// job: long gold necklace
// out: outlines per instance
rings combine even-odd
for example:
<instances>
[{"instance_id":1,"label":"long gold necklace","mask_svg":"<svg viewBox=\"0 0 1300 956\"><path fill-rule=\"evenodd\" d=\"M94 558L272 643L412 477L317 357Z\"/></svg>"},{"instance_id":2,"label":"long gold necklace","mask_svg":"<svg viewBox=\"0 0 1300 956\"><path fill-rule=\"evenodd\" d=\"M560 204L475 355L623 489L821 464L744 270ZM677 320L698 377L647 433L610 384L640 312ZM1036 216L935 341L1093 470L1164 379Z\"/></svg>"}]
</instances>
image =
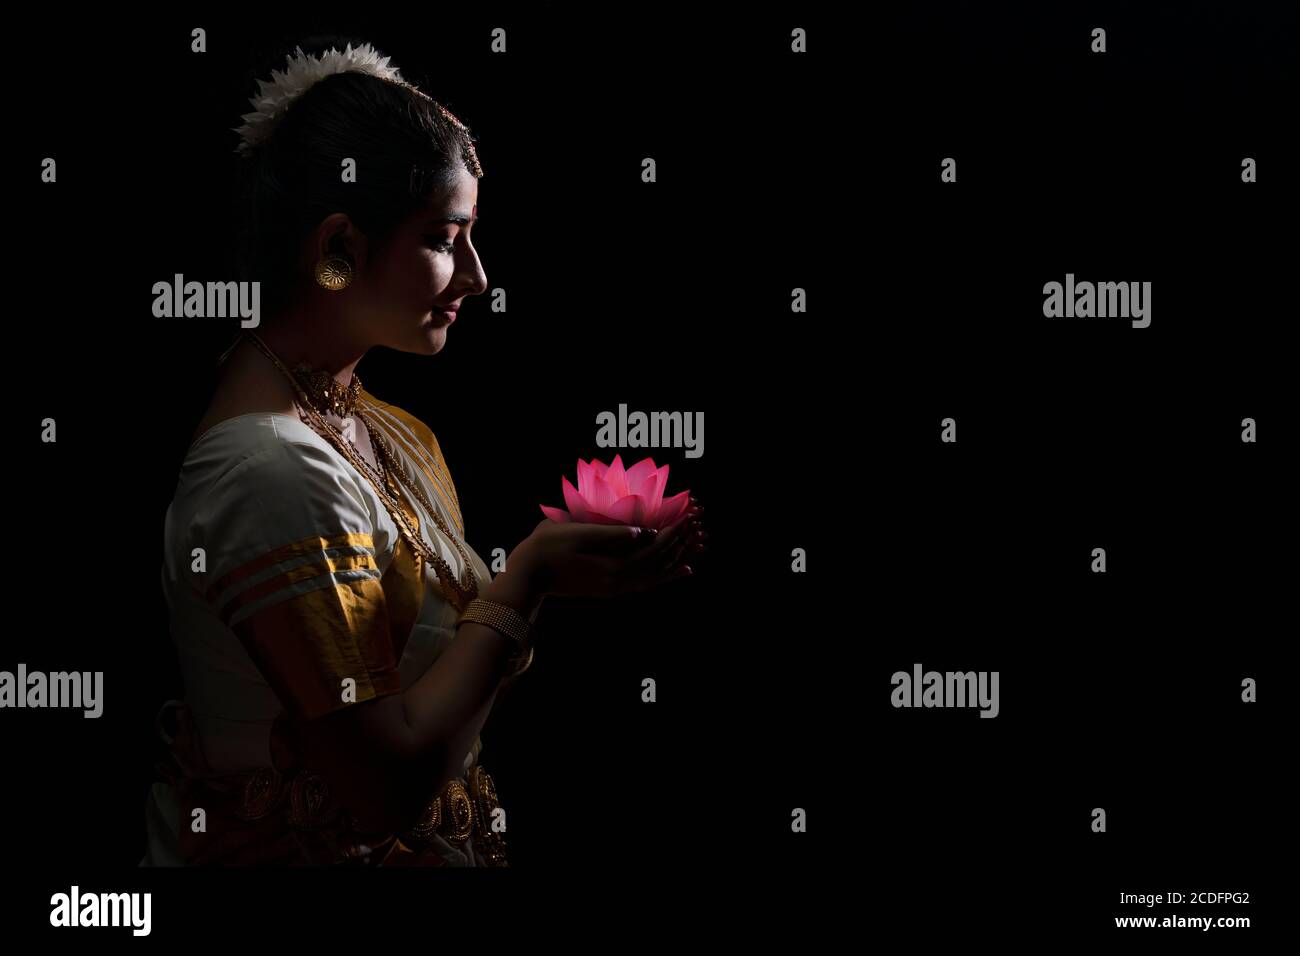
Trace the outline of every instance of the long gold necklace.
<instances>
[{"instance_id":1,"label":"long gold necklace","mask_svg":"<svg viewBox=\"0 0 1300 956\"><path fill-rule=\"evenodd\" d=\"M376 461L382 470L378 474L382 482L391 482L393 474L416 498L460 555L464 566L461 578L458 582L451 569L438 554L432 553L431 558L442 582L457 593L465 604L476 597L478 592L478 581L468 554L458 538L451 530L441 515L440 510L434 505L390 446L388 440L369 416L359 411L355 415L365 424L376 454Z\"/></svg>"},{"instance_id":2,"label":"long gold necklace","mask_svg":"<svg viewBox=\"0 0 1300 956\"><path fill-rule=\"evenodd\" d=\"M319 412L298 378L255 333L245 330L245 335L286 377L293 386L300 400L297 404L313 429L332 444L372 484L397 526L400 534L406 539L417 561L426 560L434 567L440 581L453 597L453 602L460 611L478 595L478 580L467 552L420 487L388 446L369 416L356 414L366 426L376 450L376 460L386 473L382 475L364 458L352 443ZM389 484L394 475L413 493L460 555L465 564L460 581L442 556L426 543Z\"/></svg>"}]
</instances>

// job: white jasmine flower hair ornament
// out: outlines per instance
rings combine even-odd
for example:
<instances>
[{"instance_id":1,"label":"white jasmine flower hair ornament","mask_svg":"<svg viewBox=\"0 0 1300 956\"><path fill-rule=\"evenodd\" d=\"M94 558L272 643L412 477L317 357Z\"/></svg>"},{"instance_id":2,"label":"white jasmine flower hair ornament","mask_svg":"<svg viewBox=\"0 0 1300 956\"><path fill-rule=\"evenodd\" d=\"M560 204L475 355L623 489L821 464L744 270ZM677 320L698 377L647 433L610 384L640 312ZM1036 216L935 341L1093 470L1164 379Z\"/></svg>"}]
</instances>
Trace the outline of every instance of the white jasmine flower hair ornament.
<instances>
[{"instance_id":1,"label":"white jasmine flower hair ornament","mask_svg":"<svg viewBox=\"0 0 1300 956\"><path fill-rule=\"evenodd\" d=\"M248 100L255 110L243 115L244 125L235 129L242 139L235 151L246 156L270 136L292 103L317 82L329 75L348 72L364 73L405 87L427 99L427 95L403 79L396 67L390 65L390 57L381 55L368 42L355 46L349 42L342 53L333 47L318 56L304 53L300 46L295 48L295 53L286 57L286 67L283 71L273 70L271 81L258 80L258 94Z\"/></svg>"}]
</instances>

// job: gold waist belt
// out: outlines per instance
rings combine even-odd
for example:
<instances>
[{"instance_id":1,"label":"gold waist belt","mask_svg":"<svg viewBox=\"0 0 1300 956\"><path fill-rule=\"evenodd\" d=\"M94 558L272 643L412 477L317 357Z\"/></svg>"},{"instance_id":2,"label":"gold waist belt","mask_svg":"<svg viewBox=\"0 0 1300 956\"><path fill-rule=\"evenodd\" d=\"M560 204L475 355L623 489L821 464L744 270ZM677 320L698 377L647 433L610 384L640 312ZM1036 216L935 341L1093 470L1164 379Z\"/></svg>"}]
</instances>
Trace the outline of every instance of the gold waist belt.
<instances>
[{"instance_id":1,"label":"gold waist belt","mask_svg":"<svg viewBox=\"0 0 1300 956\"><path fill-rule=\"evenodd\" d=\"M492 866L505 865L505 846L501 832L493 830L494 812L500 807L492 778L480 765L474 765L465 778L453 778L427 806L419 819L411 829L400 835L403 842L420 846L429 845L436 835L451 843L463 845L470 838Z\"/></svg>"},{"instance_id":2,"label":"gold waist belt","mask_svg":"<svg viewBox=\"0 0 1300 956\"><path fill-rule=\"evenodd\" d=\"M494 812L500 807L492 777L476 763L463 778L452 778L429 803L413 826L404 832L379 840L366 840L367 848L380 849L380 858L386 858L395 850L423 849L435 845L438 837L462 850L470 839L490 866L507 866L506 849L502 833L493 829ZM271 767L264 767L253 773L244 786L237 816L244 821L260 820L287 802L288 822L295 830L310 831L333 830L345 815L331 798L328 785L322 775L308 771L299 772L289 781ZM363 844L359 841L342 837L344 858L359 862Z\"/></svg>"}]
</instances>

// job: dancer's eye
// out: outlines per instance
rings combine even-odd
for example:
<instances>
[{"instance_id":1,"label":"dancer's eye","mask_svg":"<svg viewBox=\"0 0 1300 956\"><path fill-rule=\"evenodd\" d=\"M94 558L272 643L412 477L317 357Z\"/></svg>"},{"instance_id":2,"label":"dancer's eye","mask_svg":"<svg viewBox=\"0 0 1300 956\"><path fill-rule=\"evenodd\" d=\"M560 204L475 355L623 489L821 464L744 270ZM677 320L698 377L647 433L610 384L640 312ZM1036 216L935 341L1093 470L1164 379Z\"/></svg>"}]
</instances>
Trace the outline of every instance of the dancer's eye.
<instances>
[{"instance_id":1,"label":"dancer's eye","mask_svg":"<svg viewBox=\"0 0 1300 956\"><path fill-rule=\"evenodd\" d=\"M454 250L454 241L438 237L426 237L426 240L435 251L444 252L450 252Z\"/></svg>"}]
</instances>

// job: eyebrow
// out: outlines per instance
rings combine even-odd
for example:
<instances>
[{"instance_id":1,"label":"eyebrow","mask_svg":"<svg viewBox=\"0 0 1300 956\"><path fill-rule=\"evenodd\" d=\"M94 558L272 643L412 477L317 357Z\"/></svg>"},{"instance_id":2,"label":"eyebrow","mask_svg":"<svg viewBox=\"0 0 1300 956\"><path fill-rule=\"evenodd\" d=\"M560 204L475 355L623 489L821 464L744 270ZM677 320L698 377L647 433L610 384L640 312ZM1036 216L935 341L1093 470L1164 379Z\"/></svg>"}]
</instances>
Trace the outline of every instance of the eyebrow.
<instances>
[{"instance_id":1,"label":"eyebrow","mask_svg":"<svg viewBox=\"0 0 1300 956\"><path fill-rule=\"evenodd\" d=\"M427 225L455 224L463 227L478 219L477 213L472 220L469 216L456 215L430 220Z\"/></svg>"}]
</instances>

